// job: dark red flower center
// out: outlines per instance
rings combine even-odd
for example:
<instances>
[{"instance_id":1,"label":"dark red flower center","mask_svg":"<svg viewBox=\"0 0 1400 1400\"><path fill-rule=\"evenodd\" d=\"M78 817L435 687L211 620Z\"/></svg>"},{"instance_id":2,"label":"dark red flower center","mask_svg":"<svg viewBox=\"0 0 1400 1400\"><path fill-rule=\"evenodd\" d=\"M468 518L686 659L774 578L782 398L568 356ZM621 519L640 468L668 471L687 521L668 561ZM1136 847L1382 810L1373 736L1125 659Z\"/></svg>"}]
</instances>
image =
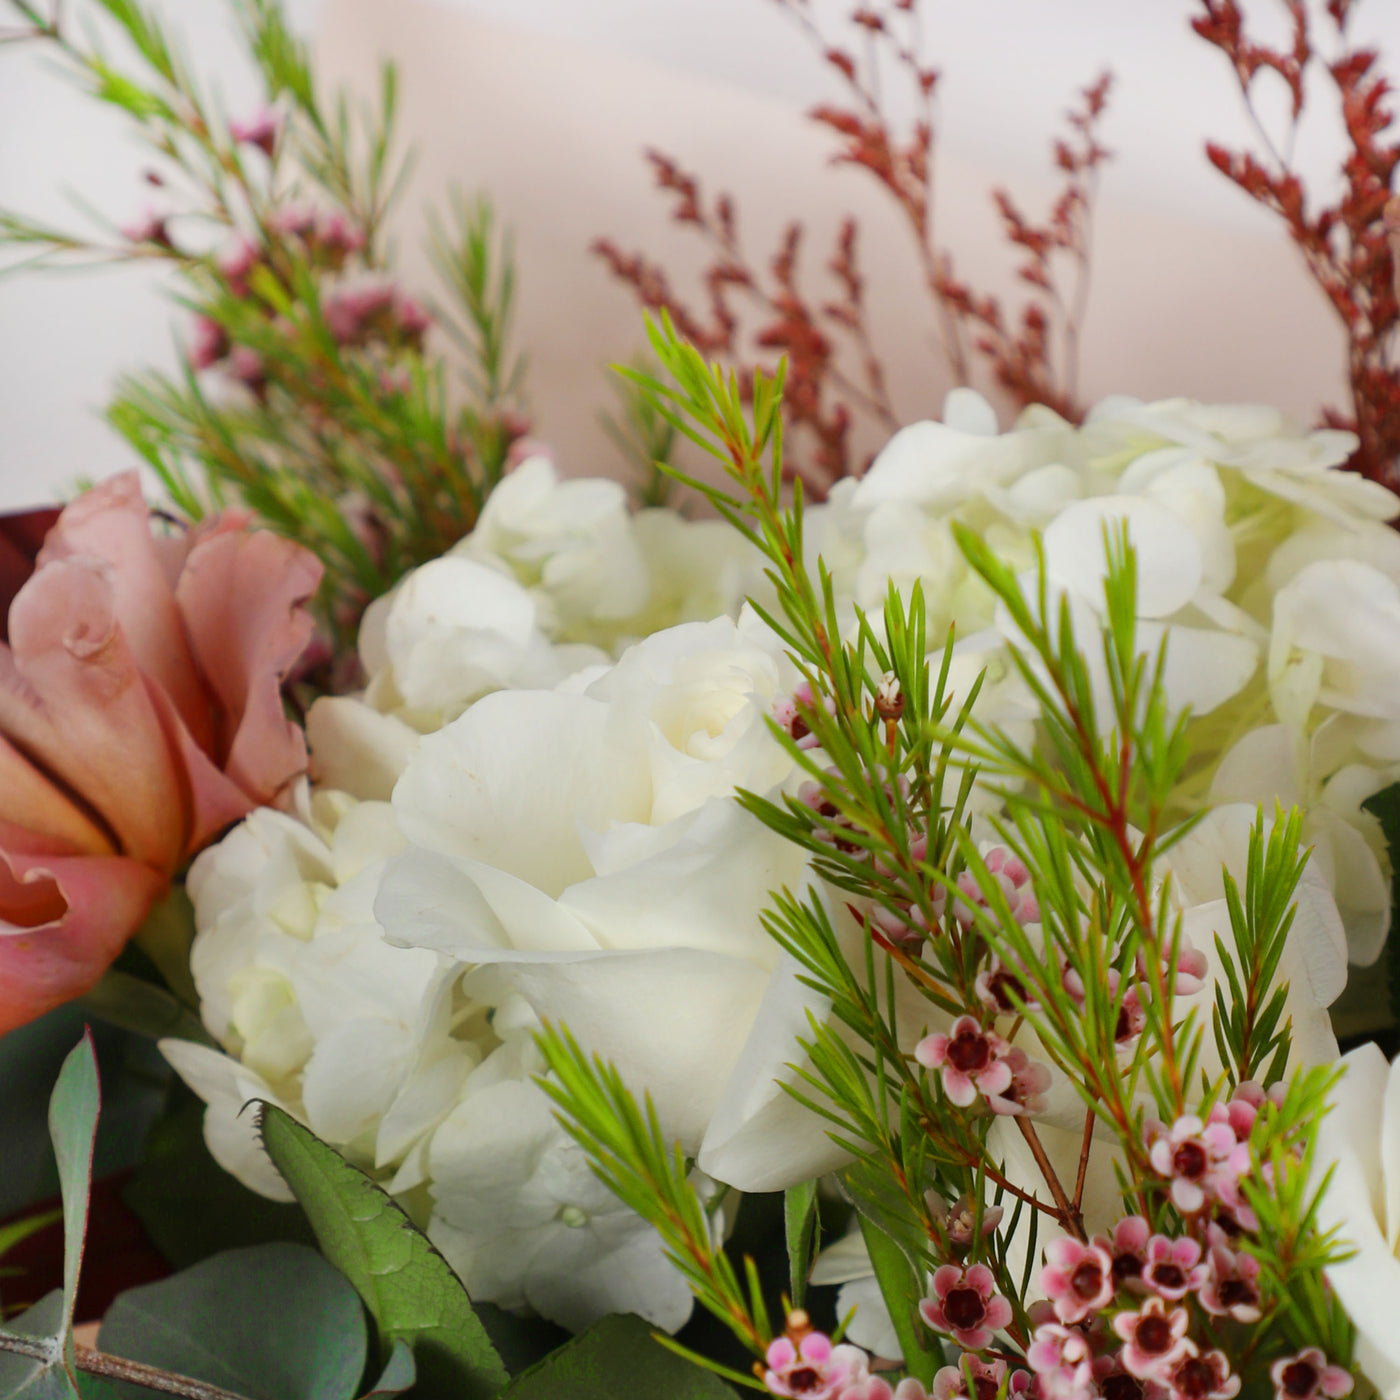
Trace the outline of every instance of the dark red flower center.
<instances>
[{"instance_id":1,"label":"dark red flower center","mask_svg":"<svg viewBox=\"0 0 1400 1400\"><path fill-rule=\"evenodd\" d=\"M1217 1290L1217 1295L1221 1304L1227 1308L1244 1305L1253 1305L1258 1303L1259 1295L1257 1287L1249 1281L1238 1278L1228 1278L1219 1283Z\"/></svg>"},{"instance_id":2,"label":"dark red flower center","mask_svg":"<svg viewBox=\"0 0 1400 1400\"><path fill-rule=\"evenodd\" d=\"M1143 1271L1143 1262L1138 1255L1128 1252L1123 1252L1114 1257L1112 1268L1112 1274L1115 1284L1121 1286L1125 1281L1140 1277Z\"/></svg>"},{"instance_id":3,"label":"dark red flower center","mask_svg":"<svg viewBox=\"0 0 1400 1400\"><path fill-rule=\"evenodd\" d=\"M1216 1368L1207 1360L1197 1357L1191 1357L1183 1361L1175 1370L1172 1377L1175 1391L1189 1400L1202 1400L1213 1392L1218 1382Z\"/></svg>"},{"instance_id":4,"label":"dark red flower center","mask_svg":"<svg viewBox=\"0 0 1400 1400\"><path fill-rule=\"evenodd\" d=\"M943 1300L943 1312L950 1324L956 1329L972 1329L980 1325L985 1317L986 1309L985 1301L975 1288L960 1286L950 1290Z\"/></svg>"},{"instance_id":5,"label":"dark red flower center","mask_svg":"<svg viewBox=\"0 0 1400 1400\"><path fill-rule=\"evenodd\" d=\"M1020 980L1004 970L998 970L989 978L988 988L999 1009L1007 1014L1017 1010L1017 1003L1011 999L1013 994L1023 1004L1028 998L1024 987Z\"/></svg>"},{"instance_id":6,"label":"dark red flower center","mask_svg":"<svg viewBox=\"0 0 1400 1400\"><path fill-rule=\"evenodd\" d=\"M817 1389L822 1382L822 1377L816 1369L809 1366L799 1368L788 1373L785 1379L790 1390L797 1393L801 1393Z\"/></svg>"},{"instance_id":7,"label":"dark red flower center","mask_svg":"<svg viewBox=\"0 0 1400 1400\"><path fill-rule=\"evenodd\" d=\"M1176 1175L1195 1181L1205 1174L1208 1166L1208 1159L1204 1148L1197 1142L1189 1140L1178 1145L1172 1157L1173 1170Z\"/></svg>"},{"instance_id":8,"label":"dark red flower center","mask_svg":"<svg viewBox=\"0 0 1400 1400\"><path fill-rule=\"evenodd\" d=\"M1287 1396L1296 1397L1300 1400L1313 1394L1319 1379L1317 1368L1309 1362L1302 1360L1295 1360L1286 1365L1281 1373L1282 1389Z\"/></svg>"},{"instance_id":9,"label":"dark red flower center","mask_svg":"<svg viewBox=\"0 0 1400 1400\"><path fill-rule=\"evenodd\" d=\"M974 1400L996 1400L1000 1388L997 1382L987 1376L977 1375L973 1380Z\"/></svg>"},{"instance_id":10,"label":"dark red flower center","mask_svg":"<svg viewBox=\"0 0 1400 1400\"><path fill-rule=\"evenodd\" d=\"M1096 1298L1102 1290L1104 1280L1102 1266L1093 1258L1081 1261L1072 1272L1070 1279L1071 1288L1076 1297L1086 1301Z\"/></svg>"},{"instance_id":11,"label":"dark red flower center","mask_svg":"<svg viewBox=\"0 0 1400 1400\"><path fill-rule=\"evenodd\" d=\"M960 1034L950 1042L946 1058L960 1073L971 1074L986 1068L991 1059L991 1048L986 1036L979 1031Z\"/></svg>"},{"instance_id":12,"label":"dark red flower center","mask_svg":"<svg viewBox=\"0 0 1400 1400\"><path fill-rule=\"evenodd\" d=\"M1157 1314L1149 1314L1140 1320L1134 1330L1134 1341L1138 1349L1150 1355L1163 1354L1171 1349L1174 1339L1171 1326L1164 1316Z\"/></svg>"},{"instance_id":13,"label":"dark red flower center","mask_svg":"<svg viewBox=\"0 0 1400 1400\"><path fill-rule=\"evenodd\" d=\"M1186 1277L1182 1269L1176 1264L1169 1262L1162 1262L1153 1266L1151 1272L1151 1280L1161 1287L1170 1290L1184 1289L1186 1285Z\"/></svg>"}]
</instances>

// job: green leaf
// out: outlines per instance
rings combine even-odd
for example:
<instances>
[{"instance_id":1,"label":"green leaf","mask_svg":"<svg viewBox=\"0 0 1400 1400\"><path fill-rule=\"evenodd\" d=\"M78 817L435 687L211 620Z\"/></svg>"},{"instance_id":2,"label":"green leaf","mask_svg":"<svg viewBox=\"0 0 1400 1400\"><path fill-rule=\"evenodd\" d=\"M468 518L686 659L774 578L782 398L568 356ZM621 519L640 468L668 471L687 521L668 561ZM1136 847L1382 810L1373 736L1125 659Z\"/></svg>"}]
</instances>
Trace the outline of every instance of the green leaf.
<instances>
[{"instance_id":1,"label":"green leaf","mask_svg":"<svg viewBox=\"0 0 1400 1400\"><path fill-rule=\"evenodd\" d=\"M280 1243L226 1252L168 1279L126 1291L115 1300L101 1326L99 1340L102 1351L208 1382L254 1400L350 1400L356 1393L366 1362L367 1332L358 1298L340 1274L312 1249ZM130 1400L145 1400L145 1390L122 1383L117 1390Z\"/></svg>"},{"instance_id":2,"label":"green leaf","mask_svg":"<svg viewBox=\"0 0 1400 1400\"><path fill-rule=\"evenodd\" d=\"M184 886L176 883L165 898L157 902L133 937L133 941L149 957L166 981L173 995L190 1008L199 1007L199 998L190 967L190 950L195 934L194 909Z\"/></svg>"},{"instance_id":3,"label":"green leaf","mask_svg":"<svg viewBox=\"0 0 1400 1400\"><path fill-rule=\"evenodd\" d=\"M213 1047L215 1043L196 1014L169 991L125 972L110 968L82 999L82 1005L88 1013L119 1028L151 1039L178 1038Z\"/></svg>"},{"instance_id":4,"label":"green leaf","mask_svg":"<svg viewBox=\"0 0 1400 1400\"><path fill-rule=\"evenodd\" d=\"M928 1387L932 1385L934 1374L942 1364L942 1356L925 1349L923 1329L915 1319L912 1302L921 1295L922 1290L909 1261L902 1249L864 1215L859 1214L859 1224L909 1373Z\"/></svg>"},{"instance_id":5,"label":"green leaf","mask_svg":"<svg viewBox=\"0 0 1400 1400\"><path fill-rule=\"evenodd\" d=\"M71 1330L86 1237L93 1155L100 1104L100 1092L95 1051L90 1031L85 1030L83 1038L65 1060L50 1100L49 1127L59 1172L64 1224L64 1303L58 1338L70 1376L74 1374Z\"/></svg>"},{"instance_id":6,"label":"green leaf","mask_svg":"<svg viewBox=\"0 0 1400 1400\"><path fill-rule=\"evenodd\" d=\"M350 1280L374 1318L385 1348L402 1339L412 1345L418 1370L418 1391L425 1397L447 1396L454 1400L491 1400L510 1379L465 1291L446 1261L383 1190L283 1111L265 1103L258 1108L260 1129L266 1150L303 1207L325 1255Z\"/></svg>"},{"instance_id":7,"label":"green leaf","mask_svg":"<svg viewBox=\"0 0 1400 1400\"><path fill-rule=\"evenodd\" d=\"M252 1191L215 1163L203 1138L204 1103L179 1080L174 1078L168 1089L167 1107L148 1134L141 1163L122 1193L124 1202L136 1213L153 1244L175 1269L184 1269L225 1250L280 1241L316 1246L316 1238L297 1204L270 1201Z\"/></svg>"},{"instance_id":8,"label":"green leaf","mask_svg":"<svg viewBox=\"0 0 1400 1400\"><path fill-rule=\"evenodd\" d=\"M632 1400L734 1400L734 1391L721 1380L664 1348L653 1338L651 1326L635 1316L606 1317L511 1384L500 1400L616 1400L620 1395Z\"/></svg>"},{"instance_id":9,"label":"green leaf","mask_svg":"<svg viewBox=\"0 0 1400 1400\"><path fill-rule=\"evenodd\" d=\"M791 1301L794 1308L803 1307L809 1273L819 1244L820 1224L817 1206L817 1182L811 1181L788 1189L784 1195L785 1232L789 1262Z\"/></svg>"}]
</instances>

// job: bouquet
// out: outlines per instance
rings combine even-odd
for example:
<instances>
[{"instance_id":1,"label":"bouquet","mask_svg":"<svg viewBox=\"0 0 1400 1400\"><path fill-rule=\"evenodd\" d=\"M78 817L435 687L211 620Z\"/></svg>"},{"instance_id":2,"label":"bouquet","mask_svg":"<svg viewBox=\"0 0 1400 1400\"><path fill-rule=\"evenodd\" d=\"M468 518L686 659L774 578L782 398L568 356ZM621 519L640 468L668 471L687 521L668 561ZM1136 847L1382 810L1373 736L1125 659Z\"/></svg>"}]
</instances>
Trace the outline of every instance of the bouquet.
<instances>
[{"instance_id":1,"label":"bouquet","mask_svg":"<svg viewBox=\"0 0 1400 1400\"><path fill-rule=\"evenodd\" d=\"M147 1388L197 1399L771 1395L803 1400L1299 1400L1400 1392L1390 1014L1348 984L1349 968L1392 968L1391 879L1400 830L1400 516L1384 412L1395 307L1384 91L1369 54L1335 61L1357 151L1344 219L1294 204L1290 176L1221 155L1215 162L1286 216L1316 275L1332 279L1353 350L1353 409L1305 429L1270 407L1110 398L1088 408L1053 370L1051 325L1073 346L1083 306L1053 293L1056 256L1085 264L1106 80L1088 90L1060 160L1071 188L1044 231L1002 200L1036 295L1017 334L932 242L931 116L901 146L862 62L894 61L927 97L937 78L912 45L913 2L857 12L867 58L822 43L866 109L820 113L910 215L958 378L938 421L898 422L863 324L853 231L833 267L847 299L815 310L796 296L794 237L771 298L742 259L729 206L710 217L691 177L657 164L686 221L719 240L709 332L653 266L604 242L602 254L650 303L644 357L622 370L617 438L640 469L632 483L567 475L527 430L523 363L507 346L514 266L489 205L463 201L437 262L457 311L399 287L382 237L395 171L391 69L376 113L328 98L272 0L238 6L270 105L226 122L152 14L130 0L98 0L140 59L130 73L25 0L10 0L28 40L52 46L151 141L166 205L109 245L4 214L2 239L48 260L160 259L174 266L193 327L183 378L126 382L110 416L162 486L153 510L135 473L113 476L45 516L8 521L0 710L0 1030L24 1037L64 1003L158 1054L154 1112L123 1194L168 1276L94 1299L82 1260L100 1258L98 1041L89 1032L63 1063L49 1108L60 1203L0 1225L0 1252L20 1261L47 1230L62 1248L53 1292L32 1294L29 1263L3 1281L0 1396ZM1245 93L1262 70L1297 85L1314 41L1300 7L1290 56L1253 43L1237 6L1206 3L1196 29L1231 56ZM734 289L780 316L757 337L776 363L744 361ZM977 355L1021 406L1008 430L969 379ZM845 434L857 409L891 430L862 470ZM865 349L863 380L846 375L824 316ZM455 321L466 377L453 386L440 340Z\"/></svg>"}]
</instances>

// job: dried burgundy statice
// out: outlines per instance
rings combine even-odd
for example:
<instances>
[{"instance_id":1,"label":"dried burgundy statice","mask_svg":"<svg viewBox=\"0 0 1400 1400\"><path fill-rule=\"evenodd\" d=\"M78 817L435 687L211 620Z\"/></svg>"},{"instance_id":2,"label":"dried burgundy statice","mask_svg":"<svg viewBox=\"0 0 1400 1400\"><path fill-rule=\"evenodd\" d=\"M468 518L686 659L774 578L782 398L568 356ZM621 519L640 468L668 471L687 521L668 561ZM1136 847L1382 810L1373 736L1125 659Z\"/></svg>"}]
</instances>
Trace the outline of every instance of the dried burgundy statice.
<instances>
[{"instance_id":1,"label":"dried burgundy statice","mask_svg":"<svg viewBox=\"0 0 1400 1400\"><path fill-rule=\"evenodd\" d=\"M1080 104L1068 113L1068 134L1054 143L1054 160L1065 184L1043 223L1030 220L1003 189L993 192L1006 237L1023 258L1016 271L1030 298L1015 316L959 278L935 234L935 98L940 75L921 54L921 0L872 0L849 13L850 40L825 34L809 0L776 0L802 28L844 88L846 101L816 106L809 117L839 139L832 164L860 167L890 195L913 241L944 357L955 383L969 384L977 357L1018 407L1037 401L1077 420L1076 363L1088 281L1089 236L1098 170L1110 154L1096 136L1111 82L1107 74L1082 91ZM798 275L804 228L790 221L766 268L750 259L740 243L735 205L727 193L708 200L695 176L666 154L647 152L658 187L673 198L673 218L704 238L712 257L702 276L706 310L692 310L658 264L605 238L593 249L648 308L667 310L680 332L707 356L742 362L755 349L788 356L784 411L810 455L792 468L818 496L841 476L858 474L865 464L852 459L851 427L858 418L870 421L887 435L902 425L868 321L856 221L845 219L825 267L835 293L821 299L809 293ZM891 114L890 89L896 82L908 90L916 116L902 130ZM745 330L745 311L756 320Z\"/></svg>"},{"instance_id":2,"label":"dried burgundy statice","mask_svg":"<svg viewBox=\"0 0 1400 1400\"><path fill-rule=\"evenodd\" d=\"M1328 300L1344 329L1352 401L1349 410L1324 409L1324 422L1356 431L1361 443L1350 465L1370 478L1400 490L1400 364L1396 363L1400 316L1396 285L1400 214L1392 200L1400 144L1395 135L1390 82L1381 71L1378 51L1355 45L1350 34L1352 0L1328 0L1324 7L1331 29L1332 53L1322 53L1308 7L1296 0L1287 5L1292 42L1277 49L1252 37L1240 0L1199 0L1201 13L1191 21L1194 31L1226 56L1261 136L1262 154L1209 143L1206 150L1211 163L1253 199L1278 216L1301 251L1308 272ZM1311 91L1307 74L1324 72L1335 96L1349 148L1342 163L1343 192L1329 204L1311 200L1291 156ZM1286 129L1278 140L1270 136L1254 108L1256 88L1266 74L1285 86L1290 100Z\"/></svg>"}]
</instances>

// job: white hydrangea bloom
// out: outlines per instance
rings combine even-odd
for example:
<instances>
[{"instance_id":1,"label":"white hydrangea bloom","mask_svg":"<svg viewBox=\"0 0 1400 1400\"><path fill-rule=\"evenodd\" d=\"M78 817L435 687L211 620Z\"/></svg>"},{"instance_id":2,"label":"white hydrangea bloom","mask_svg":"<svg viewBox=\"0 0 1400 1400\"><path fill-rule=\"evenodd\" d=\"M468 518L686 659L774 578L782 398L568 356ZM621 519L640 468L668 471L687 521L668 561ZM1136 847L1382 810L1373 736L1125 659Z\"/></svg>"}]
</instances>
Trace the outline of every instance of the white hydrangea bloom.
<instances>
[{"instance_id":1,"label":"white hydrangea bloom","mask_svg":"<svg viewBox=\"0 0 1400 1400\"><path fill-rule=\"evenodd\" d=\"M1034 564L1034 533L1041 532L1052 595L1067 598L1079 638L1093 637L1103 621L1104 525L1125 523L1139 561L1139 646L1149 656L1166 643L1166 688L1172 709L1191 708L1194 768L1179 798L1182 816L1205 798L1300 801L1345 915L1354 962L1373 961L1390 925L1387 861L1373 823L1358 804L1400 776L1400 540L1384 522L1400 513L1394 494L1341 468L1356 445L1347 432L1306 432L1269 407L1109 399L1077 429L1040 406L1025 411L1010 432L998 434L990 408L968 390L949 396L944 422L914 424L894 436L859 483L843 482L808 516L807 545L828 563L846 624L863 608L878 628L887 583L924 588L931 647L941 647L950 623L962 638L998 628L1011 646L1016 631L955 548L954 521L976 532L1028 580ZM1307 756L1268 768L1265 751ZM1094 646L1084 646L1092 670L1101 672ZM1229 754L1228 774L1211 787Z\"/></svg>"}]
</instances>

